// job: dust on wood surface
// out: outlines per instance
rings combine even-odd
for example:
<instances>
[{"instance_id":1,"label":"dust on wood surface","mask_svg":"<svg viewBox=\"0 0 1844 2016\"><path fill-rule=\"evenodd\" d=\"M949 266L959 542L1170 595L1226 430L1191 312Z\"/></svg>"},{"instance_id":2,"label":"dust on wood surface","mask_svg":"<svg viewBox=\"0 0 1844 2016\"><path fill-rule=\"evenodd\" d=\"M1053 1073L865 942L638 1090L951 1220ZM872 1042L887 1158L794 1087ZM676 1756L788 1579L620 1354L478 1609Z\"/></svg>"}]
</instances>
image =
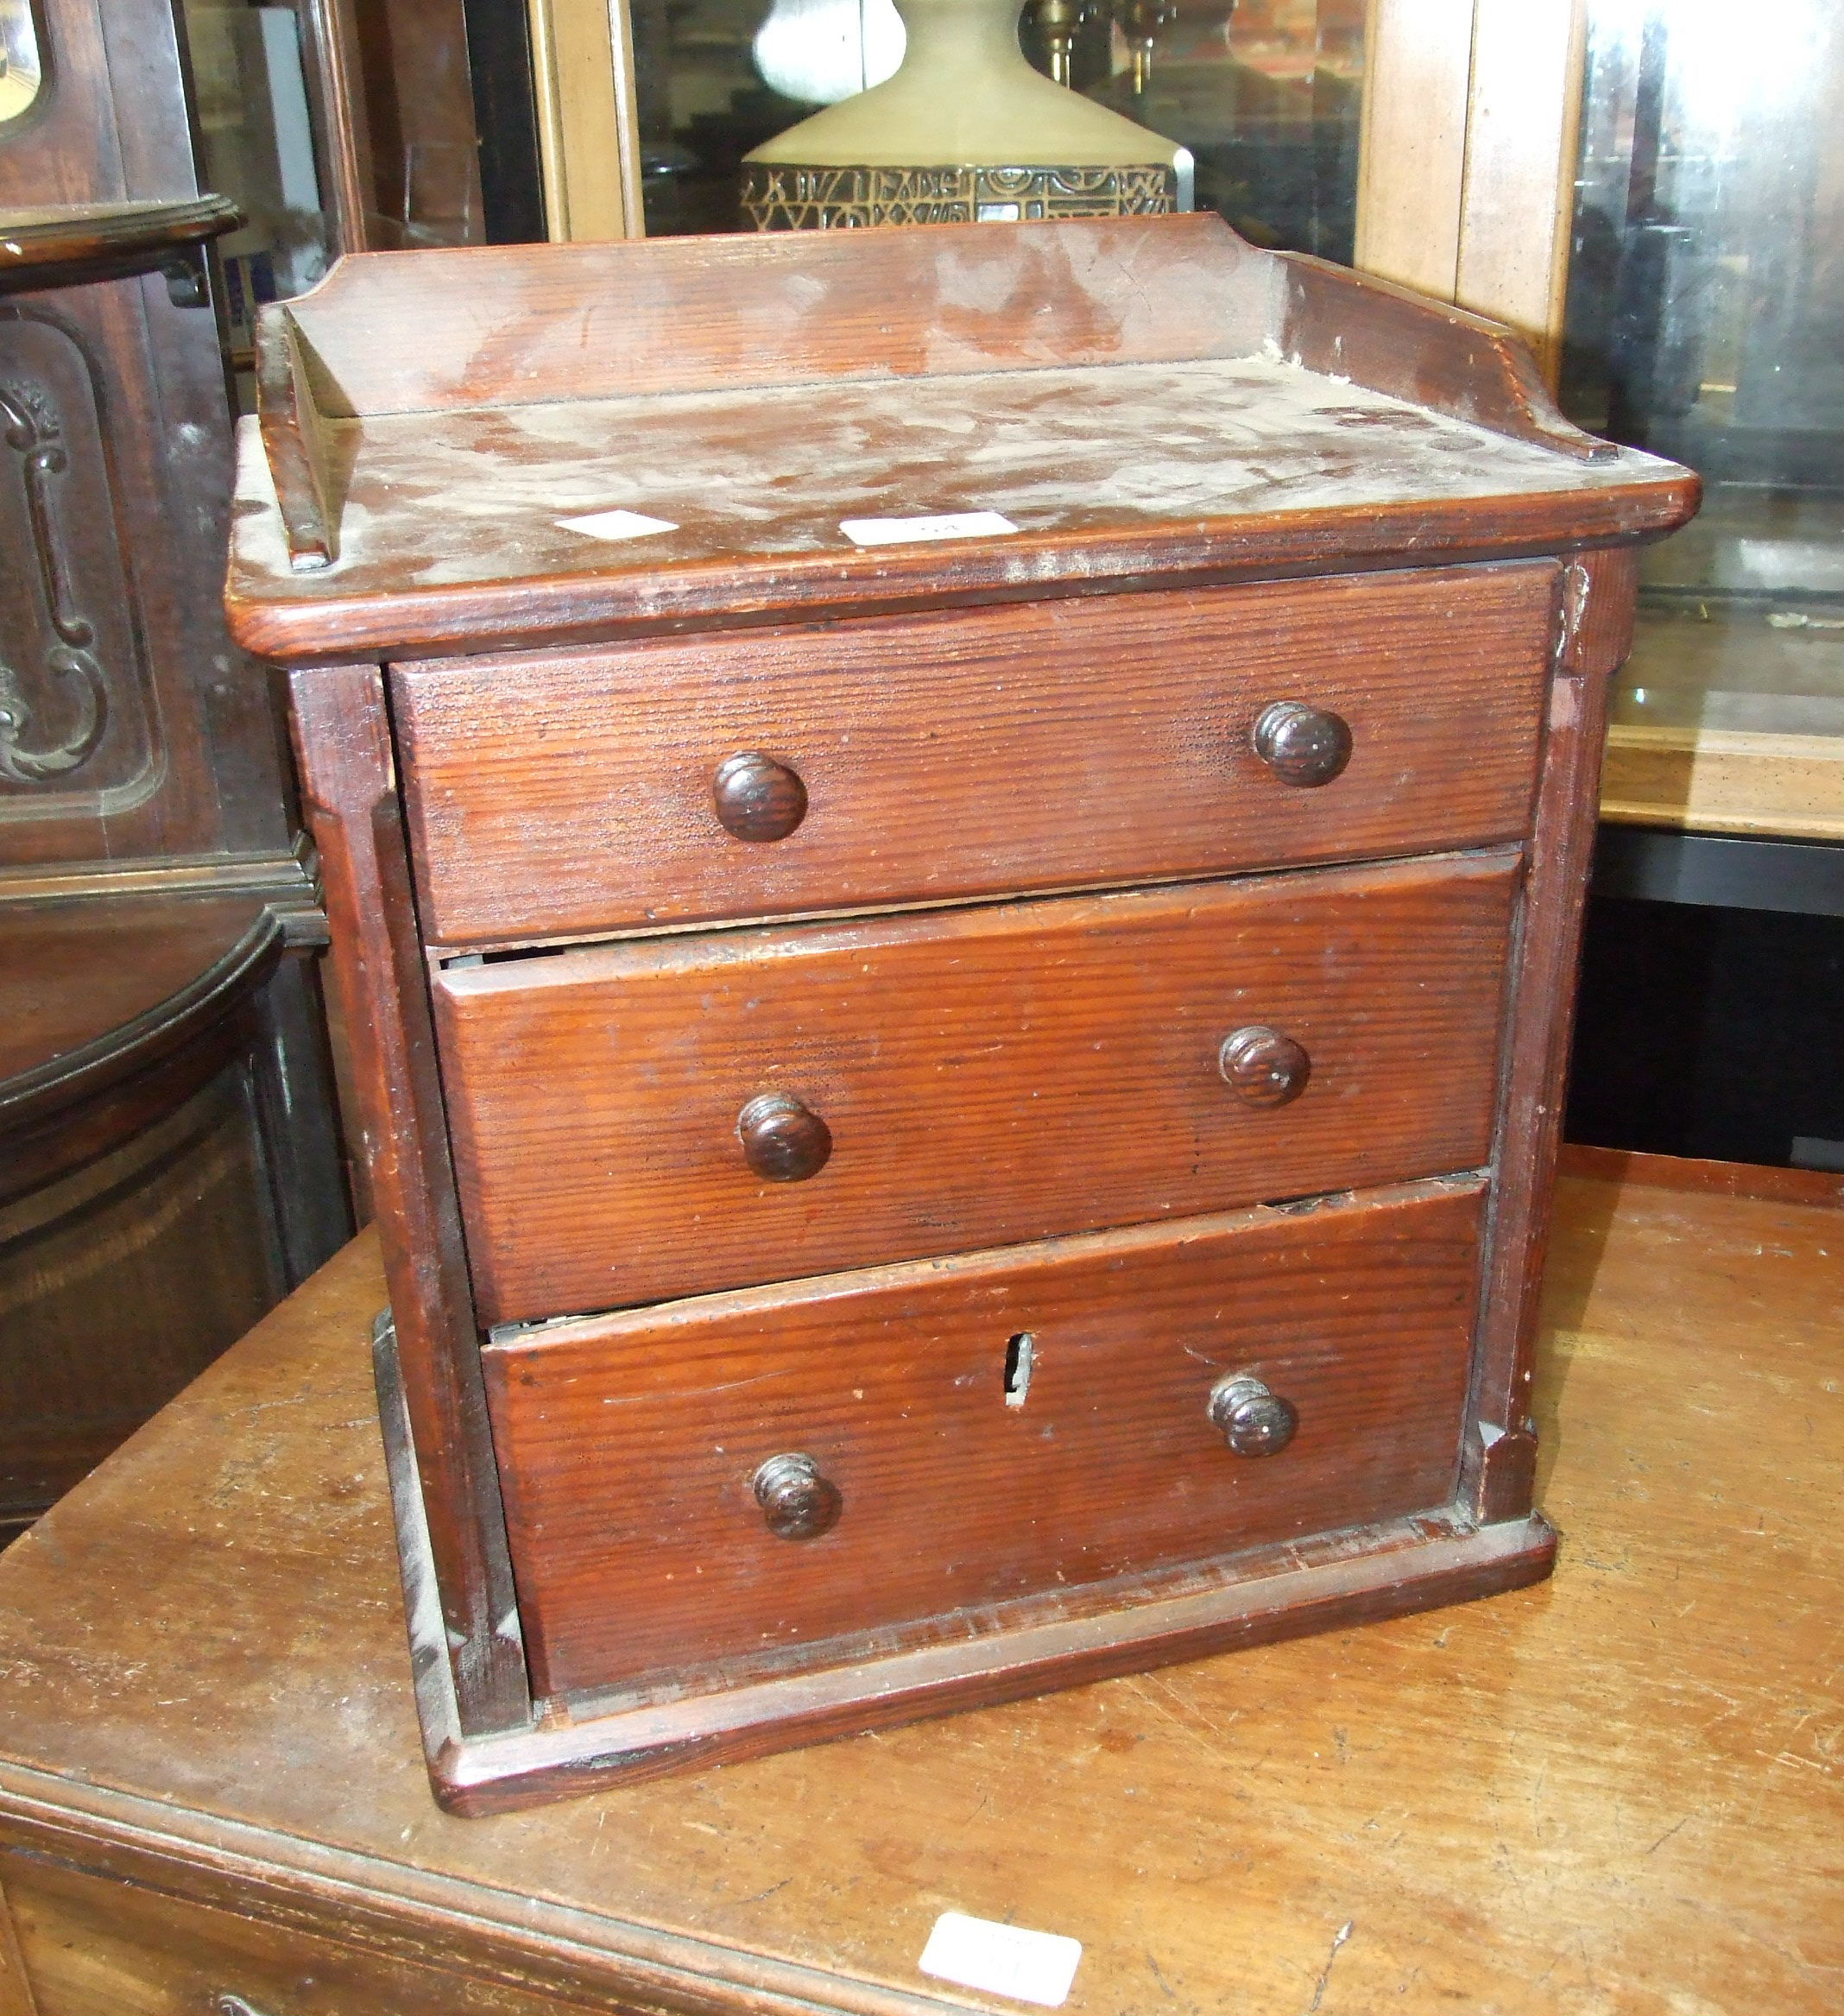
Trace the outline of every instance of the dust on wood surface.
<instances>
[{"instance_id":1,"label":"dust on wood surface","mask_svg":"<svg viewBox=\"0 0 1844 2016\"><path fill-rule=\"evenodd\" d=\"M253 423L243 429L230 589L239 600L313 600L576 575L635 576L741 559L855 553L842 521L996 511L1018 527L1019 581L1038 578L1028 535L1146 529L1266 515L1621 489L1672 471L1636 451L1591 465L1293 363L1272 353L1178 363L1132 363L379 414L324 422L339 496L339 559L316 574L291 574L269 471ZM619 510L666 522L673 528L611 542L559 522Z\"/></svg>"}]
</instances>

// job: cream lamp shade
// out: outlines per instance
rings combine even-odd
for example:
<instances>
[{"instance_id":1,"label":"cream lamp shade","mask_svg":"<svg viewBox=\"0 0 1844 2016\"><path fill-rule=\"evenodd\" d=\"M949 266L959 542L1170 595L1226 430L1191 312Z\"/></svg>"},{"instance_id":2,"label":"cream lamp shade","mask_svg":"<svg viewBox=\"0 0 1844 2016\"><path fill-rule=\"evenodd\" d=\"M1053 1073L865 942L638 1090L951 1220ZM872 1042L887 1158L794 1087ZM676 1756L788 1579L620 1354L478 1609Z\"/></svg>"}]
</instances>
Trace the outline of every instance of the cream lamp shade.
<instances>
[{"instance_id":1,"label":"cream lamp shade","mask_svg":"<svg viewBox=\"0 0 1844 2016\"><path fill-rule=\"evenodd\" d=\"M897 74L794 125L744 157L743 208L759 230L846 227L875 224L1014 220L1032 218L1151 213L1188 206L1190 160L1187 150L1039 74L1025 59L1017 37L1020 0L899 0L908 45Z\"/></svg>"}]
</instances>

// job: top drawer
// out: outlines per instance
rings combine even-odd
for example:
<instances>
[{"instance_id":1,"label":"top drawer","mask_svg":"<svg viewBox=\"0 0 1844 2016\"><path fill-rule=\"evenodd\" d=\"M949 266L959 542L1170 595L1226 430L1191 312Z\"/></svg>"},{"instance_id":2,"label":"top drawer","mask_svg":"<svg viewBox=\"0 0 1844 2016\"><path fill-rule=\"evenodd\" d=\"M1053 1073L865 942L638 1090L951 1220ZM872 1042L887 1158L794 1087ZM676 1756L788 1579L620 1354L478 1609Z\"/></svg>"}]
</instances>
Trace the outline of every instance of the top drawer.
<instances>
[{"instance_id":1,"label":"top drawer","mask_svg":"<svg viewBox=\"0 0 1844 2016\"><path fill-rule=\"evenodd\" d=\"M442 946L489 945L724 919L788 915L1481 844L1525 831L1535 774L1556 568L1544 561L1042 603L519 657L400 665L392 676L425 929ZM1277 700L1338 714L1351 731L1349 762L1329 783L1288 783L1252 747L1254 724ZM719 819L713 780L729 757L765 755L805 786L805 815L780 839L735 837ZM791 786L774 808L799 808Z\"/></svg>"}]
</instances>

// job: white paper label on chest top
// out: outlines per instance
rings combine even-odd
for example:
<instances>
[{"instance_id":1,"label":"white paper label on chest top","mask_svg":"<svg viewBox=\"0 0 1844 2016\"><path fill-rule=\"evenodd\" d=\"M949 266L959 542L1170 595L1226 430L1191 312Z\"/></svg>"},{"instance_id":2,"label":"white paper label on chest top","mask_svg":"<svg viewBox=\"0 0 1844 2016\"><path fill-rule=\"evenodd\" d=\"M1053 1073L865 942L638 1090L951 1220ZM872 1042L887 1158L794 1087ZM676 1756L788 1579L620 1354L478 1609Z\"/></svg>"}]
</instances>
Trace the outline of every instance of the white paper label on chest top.
<instances>
[{"instance_id":1,"label":"white paper label on chest top","mask_svg":"<svg viewBox=\"0 0 1844 2016\"><path fill-rule=\"evenodd\" d=\"M1083 1950L1076 1939L949 1912L937 1920L919 1964L923 1973L966 1987L1049 2007L1061 2007L1068 1996Z\"/></svg>"},{"instance_id":2,"label":"white paper label on chest top","mask_svg":"<svg viewBox=\"0 0 1844 2016\"><path fill-rule=\"evenodd\" d=\"M860 547L897 543L1009 534L1020 529L997 511L982 511L929 516L855 519L841 521L840 531Z\"/></svg>"},{"instance_id":3,"label":"white paper label on chest top","mask_svg":"<svg viewBox=\"0 0 1844 2016\"><path fill-rule=\"evenodd\" d=\"M679 530L677 524L627 509L619 509L556 521L559 528L604 540L619 540Z\"/></svg>"}]
</instances>

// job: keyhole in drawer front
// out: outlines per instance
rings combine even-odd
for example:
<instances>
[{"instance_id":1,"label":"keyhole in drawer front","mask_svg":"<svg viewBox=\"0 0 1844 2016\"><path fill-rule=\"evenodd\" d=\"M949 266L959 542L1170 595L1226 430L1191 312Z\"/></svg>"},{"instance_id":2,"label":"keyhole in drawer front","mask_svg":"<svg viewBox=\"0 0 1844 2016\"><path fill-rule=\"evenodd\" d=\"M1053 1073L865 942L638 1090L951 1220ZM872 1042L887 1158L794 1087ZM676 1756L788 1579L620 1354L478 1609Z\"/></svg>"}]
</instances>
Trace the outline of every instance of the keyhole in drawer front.
<instances>
[{"instance_id":1,"label":"keyhole in drawer front","mask_svg":"<svg viewBox=\"0 0 1844 2016\"><path fill-rule=\"evenodd\" d=\"M1025 1404L1032 1376L1034 1347L1033 1333L1022 1332L1013 1335L1007 1341L1004 1372L1004 1397L1007 1406L1020 1407Z\"/></svg>"}]
</instances>

